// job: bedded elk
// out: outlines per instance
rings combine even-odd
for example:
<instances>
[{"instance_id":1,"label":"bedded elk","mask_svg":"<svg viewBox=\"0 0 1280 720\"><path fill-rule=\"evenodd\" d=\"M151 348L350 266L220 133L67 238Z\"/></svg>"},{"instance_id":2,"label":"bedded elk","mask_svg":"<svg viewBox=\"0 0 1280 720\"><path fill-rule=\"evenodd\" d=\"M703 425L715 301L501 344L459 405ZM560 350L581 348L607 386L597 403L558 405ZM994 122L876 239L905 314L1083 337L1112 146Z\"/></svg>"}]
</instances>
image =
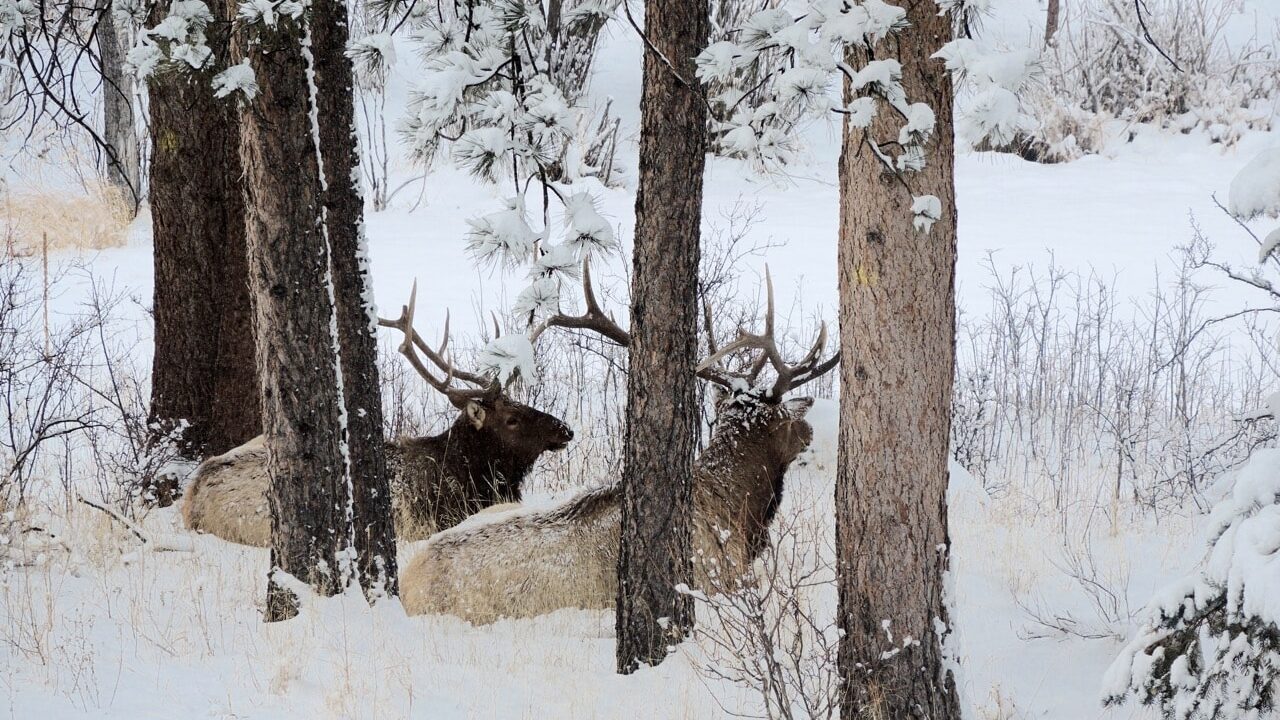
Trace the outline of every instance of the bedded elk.
<instances>
[{"instance_id":1,"label":"bedded elk","mask_svg":"<svg viewBox=\"0 0 1280 720\"><path fill-rule=\"evenodd\" d=\"M694 480L694 586L706 590L722 587L747 568L768 542L768 527L779 505L786 469L812 439L812 429L804 419L813 398L783 399L784 394L830 371L838 361L838 354L822 362L821 353L827 337L824 325L804 359L793 365L786 364L774 340L774 310L772 284L768 281L768 303L765 332L757 335L740 330L737 340L718 349L710 332L710 311L706 312L710 355L696 368L699 376L725 389L717 403L718 416L710 442L696 462ZM615 605L620 531L621 488L616 484L584 492L545 511L518 509L488 521L478 519L432 537L406 567L401 576L401 598L408 613L452 614L480 625L505 617L531 617L562 608L608 609ZM592 293L589 268L583 263L587 313L576 317L557 316L543 323L537 332L553 326L591 329L626 345L630 337L601 311ZM759 352L744 371L734 372L718 366L728 356L750 351ZM766 364L775 370L773 383L757 383Z\"/></svg>"},{"instance_id":2,"label":"bedded elk","mask_svg":"<svg viewBox=\"0 0 1280 720\"><path fill-rule=\"evenodd\" d=\"M454 526L468 516L494 504L519 501L524 478L542 452L562 450L573 437L572 431L558 418L508 398L500 384L481 375L456 368L446 355L449 338L448 320L440 347L432 349L413 329L416 285L398 320L379 319L380 325L398 330L405 335L399 349L417 373L461 411L455 422L443 433L428 437L403 437L386 443L398 539L420 540L437 531ZM261 435L238 448L204 462L194 473L182 509L188 528L211 533L229 541L262 547L270 544L270 519L267 500L266 448ZM442 380L419 358L419 352L439 369ZM453 387L454 378L470 384L472 388Z\"/></svg>"}]
</instances>

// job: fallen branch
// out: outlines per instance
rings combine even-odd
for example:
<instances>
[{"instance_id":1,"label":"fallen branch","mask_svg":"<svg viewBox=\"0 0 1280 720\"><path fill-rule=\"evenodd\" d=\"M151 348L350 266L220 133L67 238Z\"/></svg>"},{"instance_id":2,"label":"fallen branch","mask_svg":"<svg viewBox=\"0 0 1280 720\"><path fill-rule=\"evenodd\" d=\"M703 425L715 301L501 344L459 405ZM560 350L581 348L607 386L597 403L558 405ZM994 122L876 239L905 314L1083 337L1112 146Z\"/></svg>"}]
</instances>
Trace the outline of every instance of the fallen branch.
<instances>
[{"instance_id":1,"label":"fallen branch","mask_svg":"<svg viewBox=\"0 0 1280 720\"><path fill-rule=\"evenodd\" d=\"M106 514L126 528L144 544L150 542L149 538L134 524L116 511L103 505L87 500L81 495L77 494L77 501L102 512Z\"/></svg>"}]
</instances>

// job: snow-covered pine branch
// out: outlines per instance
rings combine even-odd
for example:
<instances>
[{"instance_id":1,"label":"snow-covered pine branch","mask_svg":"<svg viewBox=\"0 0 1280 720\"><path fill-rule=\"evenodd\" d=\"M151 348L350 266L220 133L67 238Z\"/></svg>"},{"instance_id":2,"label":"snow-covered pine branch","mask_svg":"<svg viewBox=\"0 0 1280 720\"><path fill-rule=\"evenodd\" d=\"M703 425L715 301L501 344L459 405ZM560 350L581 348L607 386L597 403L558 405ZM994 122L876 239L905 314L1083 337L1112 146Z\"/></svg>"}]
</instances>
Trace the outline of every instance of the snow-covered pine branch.
<instances>
[{"instance_id":1,"label":"snow-covered pine branch","mask_svg":"<svg viewBox=\"0 0 1280 720\"><path fill-rule=\"evenodd\" d=\"M777 7L761 10L708 46L697 58L697 78L709 87L711 105L725 115L715 125L717 150L727 156L743 158L762 171L787 165L797 154L794 134L781 130L809 117L833 111L843 115L849 126L867 132L867 147L910 188L909 175L925 167L925 147L932 137L936 120L932 107L908 99L902 85L902 67L881 42L906 27L906 13L901 7L879 0L811 0L794 16L789 9ZM1019 97L1038 67L1038 57L1029 50L994 51L967 37L977 17L989 11L989 0L937 0L938 7L962 29L960 38L948 43L935 55L953 74L960 92L970 99L957 110L957 131L971 143L1007 143L1030 122ZM936 198L920 197L912 202L916 227L925 232L941 213ZM885 112L901 123L896 137L871 137L872 121ZM847 103L834 93L845 79L853 96ZM859 68L851 65L855 57L866 58Z\"/></svg>"},{"instance_id":2,"label":"snow-covered pine branch","mask_svg":"<svg viewBox=\"0 0 1280 720\"><path fill-rule=\"evenodd\" d=\"M1210 516L1210 538L1207 556L1202 566L1156 595L1148 605L1146 623L1111 666L1104 681L1104 700L1109 704L1119 704L1132 697L1145 704L1158 704L1166 717L1181 720L1258 717L1274 708L1276 683L1280 673L1280 449L1262 449L1238 471L1231 494L1216 505Z\"/></svg>"},{"instance_id":3,"label":"snow-covered pine branch","mask_svg":"<svg viewBox=\"0 0 1280 720\"><path fill-rule=\"evenodd\" d=\"M207 69L212 53L206 42L205 30L213 18L208 6L200 0L177 0L170 5L168 14L153 27L140 30L134 47L129 51L126 62L129 69L139 78L144 78L160 70L174 70L180 72L201 71Z\"/></svg>"},{"instance_id":4,"label":"snow-covered pine branch","mask_svg":"<svg viewBox=\"0 0 1280 720\"><path fill-rule=\"evenodd\" d=\"M1145 704L1158 704L1166 717L1181 720L1259 717L1275 708L1276 690L1280 685L1280 449L1258 449L1235 474L1231 492L1214 507L1208 519L1208 554L1196 569L1155 596L1148 605L1146 623L1113 663L1104 684L1105 702L1118 705L1133 696ZM1231 182L1228 212L1243 222L1262 215L1280 217L1280 149L1269 149L1247 164ZM1257 272L1251 277L1239 275L1225 265L1203 261L1274 296L1270 282ZM1266 263L1280 242L1279 227L1260 241L1258 263ZM1279 392L1248 417L1275 416L1280 402Z\"/></svg>"},{"instance_id":5,"label":"snow-covered pine branch","mask_svg":"<svg viewBox=\"0 0 1280 720\"><path fill-rule=\"evenodd\" d=\"M450 14L422 13L410 16L419 50L425 60L424 72L411 94L409 116L402 122L400 131L415 157L430 164L443 149L452 163L483 180L511 190L499 209L468 219L467 247L480 265L528 266L529 285L519 293L510 312L524 323L559 312L561 278L576 278L585 253L610 251L618 247L613 228L600 214L587 188L599 187L592 176L609 170L588 166L572 145L583 114L569 102L566 89L557 84L555 73L579 61L559 57L542 4L531 0L474 0ZM556 22L570 33L581 31L585 22L597 31L618 4L612 0L573 3ZM506 379L514 372L527 376L511 353L493 345L483 353L498 376ZM371 41L354 48L352 53L385 55L384 43Z\"/></svg>"}]
</instances>

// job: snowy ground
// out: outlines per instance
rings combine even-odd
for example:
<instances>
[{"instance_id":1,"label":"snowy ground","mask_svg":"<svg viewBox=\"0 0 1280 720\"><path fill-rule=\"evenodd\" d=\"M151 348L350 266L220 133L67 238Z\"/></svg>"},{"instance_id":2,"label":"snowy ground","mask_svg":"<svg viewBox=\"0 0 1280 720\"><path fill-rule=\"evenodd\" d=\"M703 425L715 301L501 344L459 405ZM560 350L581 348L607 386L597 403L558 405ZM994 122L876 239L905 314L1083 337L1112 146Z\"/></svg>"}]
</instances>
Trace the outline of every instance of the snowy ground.
<instances>
[{"instance_id":1,"label":"snowy ground","mask_svg":"<svg viewBox=\"0 0 1280 720\"><path fill-rule=\"evenodd\" d=\"M663 665L623 679L613 674L612 618L609 614L571 611L476 629L451 618L406 618L392 606L370 613L361 601L327 601L296 621L266 627L260 620L266 553L196 536L193 552L144 551L97 512L79 508L47 522L64 533L73 554L51 551L42 565L0 572L0 716L19 718L707 718L752 708L750 693L703 680L695 670L699 651L691 646ZM1086 628L1108 628L1107 613L1134 611L1158 586L1194 561L1199 552L1195 517L1115 522L1087 509L1061 516L1024 512L1026 503L991 500L962 472L953 479L954 598L963 695L970 720L1141 718L1140 708L1102 709L1098 682L1120 646L1116 638L1056 637L1032 618L1067 618ZM987 250L1002 266L1030 262L1115 274L1122 292L1137 297L1152 288L1158 263L1189 238L1191 213L1228 257L1249 257L1238 228L1214 207L1212 194L1224 197L1231 178L1259 149L1280 145L1280 134L1251 136L1227 152L1199 137L1159 134L1136 127L1136 138L1108 155L1061 165L1039 165L991 152L959 156L960 302L966 312L984 312ZM490 208L501 194L446 166L395 199L392 209L367 217L376 297L386 315L406 299L413 278L421 283L420 329L430 336L449 306L458 334L473 332L522 287L517 277L476 269L462 247L466 216ZM754 237L782 244L747 264L759 274L769 262L785 313L835 318L836 142L833 128L810 127L810 162L786 180L754 178L737 163L714 161L708 171L705 203L709 227L739 201L761 206ZM804 466L792 471L784 512L805 513L821 527L831 526L829 506L796 506L795 498L831 497L836 405L825 400L811 413L816 439ZM152 279L147 217L135 222L128 246L85 256L96 275L148 304ZM633 37L619 28L602 53L596 82L625 110L638 102L639 50ZM1116 597L1097 602L1067 575L1074 559L1091 558ZM602 190L602 212L630 239L633 196L629 190ZM174 511L149 516L148 531L184 535ZM53 298L54 317L72 312L83 296L83 285ZM625 264L617 257L600 274L605 285L621 286ZM151 346L144 328L137 341L136 360L145 367ZM414 170L400 162L392 175L409 179ZM746 277L743 290L754 292L756 277Z\"/></svg>"},{"instance_id":2,"label":"snowy ground","mask_svg":"<svg viewBox=\"0 0 1280 720\"><path fill-rule=\"evenodd\" d=\"M700 651L691 643L667 663L626 678L613 675L612 615L568 610L534 620L507 621L479 629L446 617L406 618L396 606L371 612L358 597L321 602L297 621L268 626L260 621L266 551L235 546L207 536L196 537L193 552L145 551L97 512L79 509L62 521L74 555L52 552L46 567L11 569L0 584L0 606L6 619L0 645L0 707L13 718L688 718L720 717L720 706L750 712L753 696L737 688L704 681L694 668ZM1112 640L1022 639L1034 628L1016 602L1043 602L1054 613L1089 619L1092 606L1051 565L1060 558L1053 522L1027 521L1002 513L961 470L953 481L956 625L964 660L961 687L971 718L1142 718L1128 709L1104 714L1097 702L1099 678L1119 646ZM817 430L814 445L790 475L785 513L807 515L829 529L830 511L804 501L830 495L835 456L836 404L824 400L809 414ZM1094 547L1108 572L1127 573L1128 557L1175 568L1185 561L1169 538L1185 535L1186 526L1166 526L1158 533L1149 528L1100 529ZM174 511L163 511L148 518L146 529L158 538L184 533ZM1131 576L1123 586L1135 600L1147 596L1162 572Z\"/></svg>"}]
</instances>

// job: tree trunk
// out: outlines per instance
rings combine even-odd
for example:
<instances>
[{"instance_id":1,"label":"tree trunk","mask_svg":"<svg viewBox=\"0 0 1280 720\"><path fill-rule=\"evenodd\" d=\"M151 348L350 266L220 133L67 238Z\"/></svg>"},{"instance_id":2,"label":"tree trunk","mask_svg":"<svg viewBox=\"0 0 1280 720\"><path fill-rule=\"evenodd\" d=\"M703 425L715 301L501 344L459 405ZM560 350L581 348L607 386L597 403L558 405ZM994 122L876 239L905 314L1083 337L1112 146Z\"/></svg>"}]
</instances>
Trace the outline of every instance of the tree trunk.
<instances>
[{"instance_id":1,"label":"tree trunk","mask_svg":"<svg viewBox=\"0 0 1280 720\"><path fill-rule=\"evenodd\" d=\"M628 674L642 663L658 664L692 621L691 604L673 588L690 576L693 459L698 435L699 395L694 372L697 362L697 290L703 174L706 148L705 107L695 77L693 58L704 48L708 32L707 1L651 0L646 5L646 34L662 57L649 50L644 56L640 165L632 287L630 365L628 377L628 419L624 451L621 545L617 610L617 671ZM664 63L664 57L674 62L680 78Z\"/></svg>"},{"instance_id":2,"label":"tree trunk","mask_svg":"<svg viewBox=\"0 0 1280 720\"><path fill-rule=\"evenodd\" d=\"M284 573L328 596L342 590L348 577L351 521L340 366L329 249L323 226L318 154L313 137L308 60L304 52L304 31L299 21L280 20L276 29L259 28L249 56L260 92L244 106L240 152L246 173L247 242L270 489L269 500L272 517L272 571L268 585L266 619L271 622L296 615L298 599L278 573Z\"/></svg>"},{"instance_id":3,"label":"tree trunk","mask_svg":"<svg viewBox=\"0 0 1280 720\"><path fill-rule=\"evenodd\" d=\"M141 201L140 166L140 152L132 100L134 92L133 78L124 68L125 52L114 14L112 0L101 0L98 6L99 14L96 36L103 83L104 131L103 138L109 149L106 160L108 181L130 205L135 214Z\"/></svg>"},{"instance_id":4,"label":"tree trunk","mask_svg":"<svg viewBox=\"0 0 1280 720\"><path fill-rule=\"evenodd\" d=\"M884 104L868 132L846 125L840 166L841 214L839 256L841 361L841 405L836 496L840 642L839 666L846 691L840 716L848 718L952 720L960 717L953 678L945 663L938 622L949 623L943 595L949 548L947 525L948 448L954 357L956 227L953 158L952 86L941 61L930 58L951 36L950 22L931 2L908 5L908 27L876 55L900 59L907 100L927 103L936 113L937 124L924 171L905 175L910 193L863 144L865 135L882 142L897 139L900 120ZM912 194L937 196L944 212L927 235L913 228ZM870 58L861 52L851 64L858 68Z\"/></svg>"},{"instance_id":5,"label":"tree trunk","mask_svg":"<svg viewBox=\"0 0 1280 720\"><path fill-rule=\"evenodd\" d=\"M1051 45L1054 37L1059 28L1060 20L1060 0L1048 0L1044 43L1046 47Z\"/></svg>"},{"instance_id":6,"label":"tree trunk","mask_svg":"<svg viewBox=\"0 0 1280 720\"><path fill-rule=\"evenodd\" d=\"M239 123L232 100L215 100L206 77L187 79L176 73L158 73L149 80L150 129L152 150L149 201L152 215L154 255L154 343L150 419L156 442L187 423L177 443L180 454L190 461L225 452L262 432L248 284L241 163L238 155ZM226 58L228 41L221 24L210 24L207 41L218 58ZM223 0L208 2L214 16L231 19L235 6ZM154 5L149 26L168 15L168 2Z\"/></svg>"},{"instance_id":7,"label":"tree trunk","mask_svg":"<svg viewBox=\"0 0 1280 720\"><path fill-rule=\"evenodd\" d=\"M397 593L396 551L389 482L383 439L383 416L377 360L376 318L363 225L363 200L360 190L358 143L354 115L353 66L345 52L348 41L347 9L343 1L314 0L312 7L312 52L315 60L324 184L323 198L332 259L346 408L355 527L354 541L360 558L361 581L368 592Z\"/></svg>"}]
</instances>

